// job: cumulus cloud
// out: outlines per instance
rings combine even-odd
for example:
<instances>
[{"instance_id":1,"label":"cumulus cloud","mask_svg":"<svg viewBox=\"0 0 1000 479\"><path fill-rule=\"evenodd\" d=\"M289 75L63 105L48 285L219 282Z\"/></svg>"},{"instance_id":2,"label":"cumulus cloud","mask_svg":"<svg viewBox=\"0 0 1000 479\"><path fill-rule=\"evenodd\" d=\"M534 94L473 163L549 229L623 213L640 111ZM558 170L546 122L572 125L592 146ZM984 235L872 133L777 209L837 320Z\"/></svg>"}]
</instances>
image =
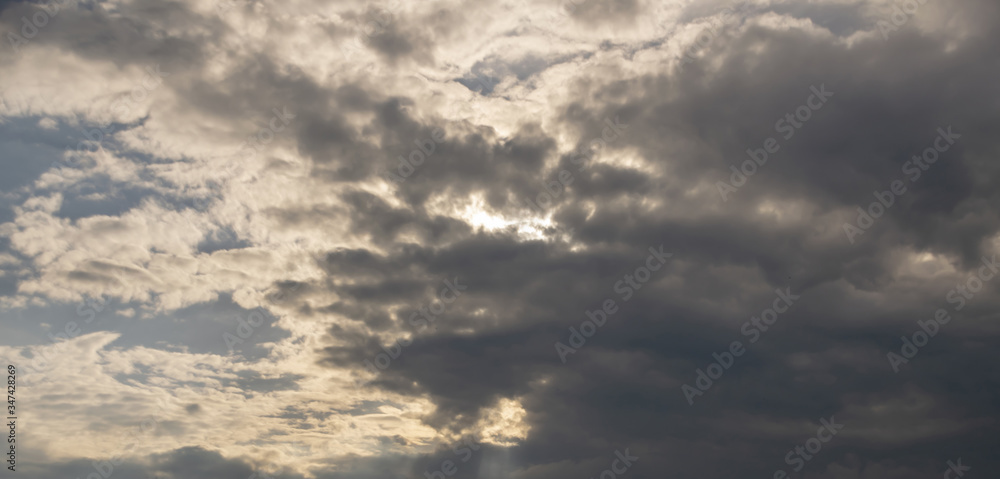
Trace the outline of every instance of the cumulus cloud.
<instances>
[{"instance_id":1,"label":"cumulus cloud","mask_svg":"<svg viewBox=\"0 0 1000 479\"><path fill-rule=\"evenodd\" d=\"M0 356L19 369L20 466L27 477L85 476L116 456L121 477L247 478L263 472L277 478L424 477L451 461L459 478L596 478L627 450L639 458L625 474L637 477L773 477L778 470L821 478L932 477L960 457L982 474L995 469L996 400L989 365L995 363L997 283L990 281L1000 243L995 161L997 5L993 2L783 1L338 2L182 1L161 3L65 1L51 3L0 2L0 165L0 316L5 333ZM845 426L807 460L794 454L832 417ZM781 293L799 297L786 311L767 317ZM672 253L657 269L647 259L652 249ZM575 350L563 362L557 343Z\"/></svg>"}]
</instances>

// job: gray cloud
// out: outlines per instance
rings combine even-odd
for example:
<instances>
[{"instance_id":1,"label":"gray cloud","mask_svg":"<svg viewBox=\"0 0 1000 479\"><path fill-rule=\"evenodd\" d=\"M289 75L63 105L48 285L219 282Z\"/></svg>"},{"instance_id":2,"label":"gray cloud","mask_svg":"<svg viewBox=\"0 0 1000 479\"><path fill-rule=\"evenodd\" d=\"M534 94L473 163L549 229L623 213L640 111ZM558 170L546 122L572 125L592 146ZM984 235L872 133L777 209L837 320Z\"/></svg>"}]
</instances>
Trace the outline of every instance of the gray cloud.
<instances>
[{"instance_id":1,"label":"gray cloud","mask_svg":"<svg viewBox=\"0 0 1000 479\"><path fill-rule=\"evenodd\" d=\"M892 7L879 1L757 4L681 69L674 62L704 26L685 24L718 15L719 7L588 0L574 7L569 24L549 24L516 10L487 21L474 8L437 4L400 8L389 15L373 6L254 20L252 8L283 10L261 4L212 17L186 3L67 10L32 43L117 67L159 65L173 73L148 115L123 129L106 147L121 163L97 155L82 179L44 185L43 165L76 142L75 127L98 121L55 112L14 115L0 126L10 176L4 178L4 298L12 311L33 301L41 319L71 314L51 283L85 295L100 290L124 296L119 311L90 330L120 332L112 347L230 358L219 385L269 403L247 411L286 427L209 449L189 436L221 401L184 399L188 417L163 430L186 447L152 451L121 467L135 477L248 477L261 465L283 468L275 477L421 477L456 454L428 440L478 433L487 444L451 477L596 477L625 447L640 457L628 477L771 477L776 469L792 470L785 454L814 435L821 418L836 417L846 427L806 464L804 473L814 478L931 477L959 456L981 473L997 468L995 373L997 285L989 281L958 310L948 293L1000 250L995 132L997 6L986 0L924 6L886 40L877 29ZM954 317L897 373L886 358L941 307ZM620 307L564 365L554 348L610 297ZM221 335L237 326L221 317L249 312L256 302L276 315L229 357ZM690 406L682 390L738 339L748 351ZM238 145L266 122L272 108L286 108L296 116L258 155L233 161ZM908 188L864 234L849 240L842 227L900 178ZM802 297L751 345L742 325L770 305L779 287ZM409 316L436 299L442 279L461 278L469 288L426 328L415 327ZM661 247L674 256L626 301L616 284L643 264L649 247ZM781 147L725 200L717 188L771 138ZM907 165L949 127L962 136L912 182ZM336 63L319 55L353 39L359 25L383 18L356 57ZM138 152L129 134L180 138L186 154ZM89 473L89 462L72 456L45 466L31 464L27 477ZM797 128L789 118L822 86L835 94ZM388 367L372 376L363 365L401 339L410 340ZM43 327L4 319L19 331L11 347L44 342ZM164 219L166 212L192 214L191 220L156 229L129 216ZM9 31L33 5L0 5L0 17ZM402 182L387 181L385 175L431 144ZM152 388L152 369L134 368L115 379ZM325 453L304 437L322 437L350 452ZM676 23L668 33L647 30L651 14ZM524 410L518 418L496 412L507 400ZM547 194L552 200L539 213L525 204ZM173 242L133 239L145 228ZM247 443L273 454L247 460ZM231 164L243 169L234 179L216 175ZM292 53L305 37L316 41L309 52ZM91 238L123 238L112 250ZM366 380L348 393L341 377ZM285 445L308 457L294 466ZM607 134L613 121L628 126L612 139ZM117 174L129 164L143 172L131 177ZM237 32L233 18L251 19Z\"/></svg>"}]
</instances>

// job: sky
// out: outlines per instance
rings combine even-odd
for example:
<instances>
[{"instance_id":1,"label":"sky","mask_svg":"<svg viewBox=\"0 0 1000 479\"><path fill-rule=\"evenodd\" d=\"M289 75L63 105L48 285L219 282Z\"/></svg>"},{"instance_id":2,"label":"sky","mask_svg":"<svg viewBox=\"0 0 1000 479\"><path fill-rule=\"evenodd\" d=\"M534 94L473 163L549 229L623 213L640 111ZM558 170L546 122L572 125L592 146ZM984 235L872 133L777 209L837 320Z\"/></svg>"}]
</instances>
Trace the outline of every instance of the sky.
<instances>
[{"instance_id":1,"label":"sky","mask_svg":"<svg viewBox=\"0 0 1000 479\"><path fill-rule=\"evenodd\" d=\"M296 0L0 1L0 360L8 369L9 456L1 476L28 479L662 479L910 479L995 477L1000 469L1000 313L1000 191L999 4L994 0L667 0L333 1Z\"/></svg>"}]
</instances>

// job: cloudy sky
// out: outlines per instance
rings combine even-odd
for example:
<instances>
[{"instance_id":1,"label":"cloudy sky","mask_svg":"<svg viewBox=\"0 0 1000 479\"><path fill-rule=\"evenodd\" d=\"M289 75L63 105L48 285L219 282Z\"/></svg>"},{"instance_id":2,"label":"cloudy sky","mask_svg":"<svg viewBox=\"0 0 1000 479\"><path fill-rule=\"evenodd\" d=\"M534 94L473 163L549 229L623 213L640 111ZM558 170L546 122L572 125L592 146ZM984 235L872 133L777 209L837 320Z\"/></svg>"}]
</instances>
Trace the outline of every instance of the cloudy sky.
<instances>
[{"instance_id":1,"label":"cloudy sky","mask_svg":"<svg viewBox=\"0 0 1000 479\"><path fill-rule=\"evenodd\" d=\"M174 0L166 1L0 0L0 358L15 369L16 471L2 477L92 479L441 479L708 478L911 479L997 476L1000 408L998 264L1000 213L1000 114L1000 5L994 0L628 0L374 1Z\"/></svg>"}]
</instances>

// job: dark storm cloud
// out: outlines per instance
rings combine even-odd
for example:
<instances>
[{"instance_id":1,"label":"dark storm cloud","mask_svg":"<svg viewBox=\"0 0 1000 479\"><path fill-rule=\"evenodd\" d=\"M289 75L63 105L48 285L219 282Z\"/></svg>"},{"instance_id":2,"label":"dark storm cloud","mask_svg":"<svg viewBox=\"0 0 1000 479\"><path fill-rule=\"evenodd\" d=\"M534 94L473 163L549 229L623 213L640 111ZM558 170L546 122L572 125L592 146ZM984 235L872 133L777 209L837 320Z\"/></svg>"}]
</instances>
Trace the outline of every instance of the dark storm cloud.
<instances>
[{"instance_id":1,"label":"dark storm cloud","mask_svg":"<svg viewBox=\"0 0 1000 479\"><path fill-rule=\"evenodd\" d=\"M256 473L258 479L266 476L261 476L261 472L244 460L224 458L220 453L197 446L190 446L181 448L162 454L158 454L146 457L134 457L114 458L121 464L116 465L105 459L94 461L87 460L61 461L44 461L26 468L19 468L17 472L18 476L33 479L64 477L78 477L83 478L93 475L97 477L110 477L139 478L154 477L166 479L248 479ZM303 479L301 475L281 471L267 474L274 479Z\"/></svg>"},{"instance_id":2,"label":"dark storm cloud","mask_svg":"<svg viewBox=\"0 0 1000 479\"><path fill-rule=\"evenodd\" d=\"M0 0L0 12L9 7L23 2L25 0Z\"/></svg>"},{"instance_id":3,"label":"dark storm cloud","mask_svg":"<svg viewBox=\"0 0 1000 479\"><path fill-rule=\"evenodd\" d=\"M185 447L166 454L153 456L149 468L150 472L162 474L171 479L189 478L194 479L207 478L230 479L247 479L258 472L247 463L237 459L227 459L217 452L204 449L200 447ZM298 475L282 474L268 474L276 479L289 479L302 477Z\"/></svg>"},{"instance_id":4,"label":"dark storm cloud","mask_svg":"<svg viewBox=\"0 0 1000 479\"><path fill-rule=\"evenodd\" d=\"M414 212L400 208L393 208L377 196L362 192L349 192L342 198L351 208L351 223L361 231L370 233L369 239L377 244L395 239L400 233L417 233L422 243L446 243L465 236L471 230L465 222L448 217L433 215L420 211Z\"/></svg>"},{"instance_id":5,"label":"dark storm cloud","mask_svg":"<svg viewBox=\"0 0 1000 479\"><path fill-rule=\"evenodd\" d=\"M390 61L394 63L402 58L412 57L416 60L420 61L433 62L433 57L424 52L430 47L429 43L417 34L404 32L401 26L397 23L392 23L384 31L369 38L369 45Z\"/></svg>"},{"instance_id":6,"label":"dark storm cloud","mask_svg":"<svg viewBox=\"0 0 1000 479\"><path fill-rule=\"evenodd\" d=\"M367 458L355 457L335 457L338 470L333 471L317 470L317 479L345 479L424 478L453 477L457 479L469 479L488 475L499 469L495 464L505 465L509 458L509 453L501 448L478 444L470 440L463 440L437 448L435 452L418 456L409 456L390 454ZM389 443L406 441L399 437L386 437L384 442ZM443 471L452 472L445 475Z\"/></svg>"},{"instance_id":7,"label":"dark storm cloud","mask_svg":"<svg viewBox=\"0 0 1000 479\"><path fill-rule=\"evenodd\" d=\"M32 42L66 46L84 56L122 63L160 64L178 75L167 82L184 105L211 118L233 121L286 107L297 116L280 139L309 161L311 180L336 188L337 205L272 207L263 213L283 228L314 226L337 218L365 247L337 248L314 257L321 280L273 284L302 317L346 317L328 330L336 343L320 350L322 365L357 370L404 332L414 340L364 387L430 399L437 409L421 419L440 432L469 431L499 399L517 398L526 412L527 437L514 447L486 446L453 477L482 477L518 468L518 477L556 479L597 476L625 448L641 458L626 477L773 477L789 450L811 438L822 421L834 417L846 426L804 469L817 477L936 477L957 456L981 471L997 470L998 339L996 282L989 283L962 311L951 310L944 281L899 279L899 251L906 248L954 259L962 274L974 272L1000 227L995 136L1000 8L993 2L968 0L948 7L965 35L953 38L907 25L885 40L879 35L846 43L795 28L750 27L733 37L720 36L683 70L631 76L585 69L561 85L573 100L555 105L557 126L526 116L507 137L492 127L413 111L419 101L355 78L328 89L306 72L274 62L264 53L247 56L221 83L181 74L204 61L203 41L213 41L208 29L157 41L163 30L208 21L176 3L128 7L138 20L126 21L100 8L62 14ZM523 239L513 227L489 233L435 210L431 200L443 198L454 206L480 194L492 210L526 213L522 200L536 197L566 168L574 182L553 201L547 241ZM436 46L454 12L419 18L368 10L349 21L389 18L365 44L399 75L415 62L436 63ZM119 343L142 344L142 333L201 352L222 352L229 313L246 313L225 297L214 310L192 306L159 323L119 320L135 327ZM903 173L906 162L934 143L938 129L951 126L962 136L873 226L852 243L827 215L867 205ZM255 470L248 461L192 446L123 465L121 477L247 479ZM447 449L419 458L396 453L410 439L390 434L379 437L380 456L331 456L328 467L313 471L319 478L420 477L450 456ZM875 24L854 5L780 4L769 11L811 21L846 36ZM575 2L571 17L584 26L628 27L648 6L638 1L585 0ZM896 374L885 357L939 308L950 310L955 319ZM576 133L584 150L617 118L629 128L601 151L601 156L638 162L587 160L581 164L557 147L560 129ZM611 297L620 308L564 365L553 346ZM563 58L527 56L506 65L491 57L476 64L471 74L531 80ZM748 351L690 406L681 390L737 339ZM433 301L442 281L460 277L469 290L437 317L434 328L416 330L407 320L411 312ZM770 138L780 139L780 149L724 202L714 189ZM778 288L803 296L751 345L740 326L771 304ZM650 246L674 254L628 302L615 290L615 283L643 264ZM435 149L402 181L390 183L393 199L347 183L384 178L430 139ZM836 94L786 139L775 125L823 86ZM233 384L253 392L296 390L303 376L268 378L243 370ZM114 285L115 264L94 260L68 273L77 281ZM26 477L85 476L93 467L85 460L27 470ZM286 333L269 325L238 351L248 357ZM79 202L59 212L66 220L113 211L110 205ZM290 406L278 415L307 430L318 417ZM0 3L4 23L10 28L32 6ZM221 232L200 243L203 252L242 244ZM759 212L764 202L805 214L775 219ZM345 412L353 417L375 414L384 403L359 402ZM20 187L39 174L31 166L3 184ZM175 327L175 323L214 319L198 330ZM26 137L22 144L55 144L62 139ZM121 203L140 195L120 189ZM118 225L111 220L96 229L113 232ZM19 134L23 125L13 122L4 132Z\"/></svg>"},{"instance_id":8,"label":"dark storm cloud","mask_svg":"<svg viewBox=\"0 0 1000 479\"><path fill-rule=\"evenodd\" d=\"M66 2L18 3L0 10L0 19L5 31L20 33L28 43L17 50L10 48L0 49L0 59L7 59L16 55L40 55L39 50L32 48L32 44L63 47L87 58L111 61L120 67L131 64L162 66L165 71L174 72L204 61L203 44L218 40L217 32L227 27L217 19L192 12L184 3L167 1L152 3L137 3L118 5L110 12L101 2L71 6ZM23 31L22 16L31 17L43 11L50 15L48 20L35 28L36 32ZM208 28L186 31L184 29L208 23ZM5 32L4 43L11 43ZM58 9L49 3L59 5Z\"/></svg>"},{"instance_id":9,"label":"dark storm cloud","mask_svg":"<svg viewBox=\"0 0 1000 479\"><path fill-rule=\"evenodd\" d=\"M422 17L404 14L401 3L396 2L383 6L369 5L363 12L347 12L342 15L346 22L340 29L354 32L354 39L348 48L362 45L375 51L388 64L394 66L410 65L414 62L434 64L434 34L445 34L453 27L449 24L461 20L459 12L442 8Z\"/></svg>"},{"instance_id":10,"label":"dark storm cloud","mask_svg":"<svg viewBox=\"0 0 1000 479\"><path fill-rule=\"evenodd\" d=\"M988 52L996 42L997 6L988 2L963 2L952 7L974 21L960 44L947 48L941 39L906 27L884 42L880 35L848 46L801 31L750 27L738 38L719 40L704 54L720 64L694 63L679 73L570 85L582 100L566 107L565 121L586 140L600 137L604 118L621 117L629 131L607 149L615 153L635 152L659 170L655 175L604 163L573 172L576 181L553 209L558 227L589 248L574 252L554 244L517 241L503 234L455 236L452 241L417 249L401 243L389 258L351 263L386 286L389 297L421 302L393 286L412 269L426 268L469 279L470 294L446 310L437 330L419 335L369 386L429 396L439 408L427 421L437 427L468 425L475 413L503 397L521 397L531 431L524 443L510 450L519 468L548 465L544 478L576 477L569 461L594 460L627 445L643 459L628 474L638 477L770 477L778 469L790 470L785 453L813 436L821 420L833 416L846 427L805 468L822 477L859 477L865 468L893 478L937 475L956 456L990 471L999 465L993 456L997 375L984 365L995 364L996 331L985 322L998 303L992 282L950 326L900 372L894 374L885 353L899 350L901 337L944 306L949 287L930 282L901 289L894 281L892 252L901 246L960 258L959 269L972 272L998 229L994 131L997 63ZM537 159L555 154L550 148L499 149L488 136L451 136L414 177L400 184L397 195L419 209L418 189L429 183L458 195L479 190L494 198L504 189L516 196L541 192L539 178L552 178ZM766 198L780 205L808 207L819 214L866 205L901 174L904 163L934 143L939 128L951 126L963 137L853 246L836 223L836 234L824 237L807 220L779 223L757 218L756 206ZM616 297L611 286L641 260L645 248L663 243L675 258L563 366L552 347L606 297ZM770 304L774 289L789 287L803 298L691 407L680 390L735 340L747 342L739 327ZM729 179L729 165L739 165L769 137L780 138L781 149L727 201L684 194L691 185ZM354 228L385 239L417 217L355 201ZM843 5L793 11L843 35L871 26ZM822 84L836 94L787 140L774 124L798 107ZM355 345L328 349L331 363L349 367L379 352L380 342L355 335ZM489 185L471 168L485 157L517 167L521 175L490 168ZM463 142L479 145L479 156L452 165L451 151ZM351 295L360 311L384 301ZM533 129L528 144L545 145L545 131ZM471 311L487 305L492 321L478 321ZM746 295L746 285L763 281L760 293ZM862 301L859 290L880 295L877 302ZM641 208L650 198L663 202L660 209ZM597 209L591 213L580 206L590 200ZM679 274L684 283L660 281ZM455 333L462 327L475 329L473 335Z\"/></svg>"}]
</instances>

